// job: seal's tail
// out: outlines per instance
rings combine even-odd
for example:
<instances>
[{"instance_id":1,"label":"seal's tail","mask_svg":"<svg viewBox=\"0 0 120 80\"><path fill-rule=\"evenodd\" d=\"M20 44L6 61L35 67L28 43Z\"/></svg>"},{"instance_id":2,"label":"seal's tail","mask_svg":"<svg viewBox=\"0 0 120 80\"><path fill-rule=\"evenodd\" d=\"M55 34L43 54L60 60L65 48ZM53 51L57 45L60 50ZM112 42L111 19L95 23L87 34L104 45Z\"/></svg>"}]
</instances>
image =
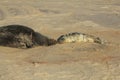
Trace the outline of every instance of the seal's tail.
<instances>
[{"instance_id":1,"label":"seal's tail","mask_svg":"<svg viewBox=\"0 0 120 80\"><path fill-rule=\"evenodd\" d=\"M98 37L94 39L94 42L99 44L103 44L107 43L107 41L99 38L100 37Z\"/></svg>"}]
</instances>

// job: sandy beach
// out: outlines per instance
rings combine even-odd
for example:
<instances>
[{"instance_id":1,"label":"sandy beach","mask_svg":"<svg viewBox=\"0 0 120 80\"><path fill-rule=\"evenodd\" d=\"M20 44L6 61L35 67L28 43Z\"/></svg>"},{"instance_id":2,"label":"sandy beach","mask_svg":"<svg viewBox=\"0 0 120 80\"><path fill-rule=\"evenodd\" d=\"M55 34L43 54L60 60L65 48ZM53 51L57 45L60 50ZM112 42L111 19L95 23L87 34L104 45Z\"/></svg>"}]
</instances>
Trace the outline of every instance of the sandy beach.
<instances>
[{"instance_id":1,"label":"sandy beach","mask_svg":"<svg viewBox=\"0 0 120 80\"><path fill-rule=\"evenodd\" d=\"M107 42L106 44L86 43L74 43L58 44L51 46L48 47L44 46L40 46L28 49L22 49L6 47L0 46L0 80L120 80L120 0L0 0L0 26L15 24L23 25L27 26L44 35L50 38L56 39L61 35L73 32L79 32L93 35L99 37Z\"/></svg>"}]
</instances>

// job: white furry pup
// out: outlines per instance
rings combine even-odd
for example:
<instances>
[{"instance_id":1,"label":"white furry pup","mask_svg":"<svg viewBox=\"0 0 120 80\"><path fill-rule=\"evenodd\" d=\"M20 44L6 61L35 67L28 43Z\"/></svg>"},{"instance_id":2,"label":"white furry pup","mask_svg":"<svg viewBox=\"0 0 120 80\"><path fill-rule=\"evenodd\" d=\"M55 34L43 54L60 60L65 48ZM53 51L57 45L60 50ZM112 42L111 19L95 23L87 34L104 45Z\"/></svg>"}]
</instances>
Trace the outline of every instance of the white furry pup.
<instances>
[{"instance_id":1,"label":"white furry pup","mask_svg":"<svg viewBox=\"0 0 120 80\"><path fill-rule=\"evenodd\" d=\"M75 33L71 33L64 35L61 36L57 39L58 43L68 43L81 42L93 42L97 43L102 44L102 40L98 37L97 37L90 35L82 33L74 32Z\"/></svg>"}]
</instances>

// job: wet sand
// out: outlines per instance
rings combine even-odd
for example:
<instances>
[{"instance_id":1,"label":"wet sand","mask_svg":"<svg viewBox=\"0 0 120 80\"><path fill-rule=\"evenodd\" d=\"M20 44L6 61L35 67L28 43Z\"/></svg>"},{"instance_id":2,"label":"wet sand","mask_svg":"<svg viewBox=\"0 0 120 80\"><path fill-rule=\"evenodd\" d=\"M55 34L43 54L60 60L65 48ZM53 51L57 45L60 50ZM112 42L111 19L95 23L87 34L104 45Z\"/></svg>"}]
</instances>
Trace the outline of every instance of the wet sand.
<instances>
[{"instance_id":1,"label":"wet sand","mask_svg":"<svg viewBox=\"0 0 120 80\"><path fill-rule=\"evenodd\" d=\"M6 0L2 1L2 0L0 2L0 26L14 24L18 24L27 26L44 35L54 39L57 39L60 35L72 32L80 32L93 35L99 37L107 42L106 44L84 43L75 43L59 44L47 47L43 46L41 46L29 49L20 49L0 46L0 80L62 80L116 80L120 80L120 22L120 1L118 0L82 0L71 0L67 1L63 0L59 1L55 0L31 0L27 1L23 0Z\"/></svg>"}]
</instances>

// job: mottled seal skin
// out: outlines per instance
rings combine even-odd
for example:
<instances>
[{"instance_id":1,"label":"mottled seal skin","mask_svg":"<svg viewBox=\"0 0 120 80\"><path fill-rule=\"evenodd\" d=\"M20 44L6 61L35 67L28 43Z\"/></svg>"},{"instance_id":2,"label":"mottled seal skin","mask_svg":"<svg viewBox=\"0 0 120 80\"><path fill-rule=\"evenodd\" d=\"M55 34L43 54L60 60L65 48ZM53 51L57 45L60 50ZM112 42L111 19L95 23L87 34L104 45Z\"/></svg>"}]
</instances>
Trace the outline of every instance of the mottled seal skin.
<instances>
[{"instance_id":1,"label":"mottled seal skin","mask_svg":"<svg viewBox=\"0 0 120 80\"><path fill-rule=\"evenodd\" d=\"M90 42L102 44L102 40L98 37L97 37L90 35L82 33L74 32L75 33L64 34L66 35L61 35L57 40L57 42L62 44L63 43L69 43L82 42Z\"/></svg>"},{"instance_id":2,"label":"mottled seal skin","mask_svg":"<svg viewBox=\"0 0 120 80\"><path fill-rule=\"evenodd\" d=\"M0 46L5 46L19 48L31 48L35 46L48 46L56 44L57 42L56 40L48 38L49 37L44 36L41 34L37 32L36 32L32 29L28 27L21 25L7 25L9 26L4 26L0 27Z\"/></svg>"}]
</instances>

